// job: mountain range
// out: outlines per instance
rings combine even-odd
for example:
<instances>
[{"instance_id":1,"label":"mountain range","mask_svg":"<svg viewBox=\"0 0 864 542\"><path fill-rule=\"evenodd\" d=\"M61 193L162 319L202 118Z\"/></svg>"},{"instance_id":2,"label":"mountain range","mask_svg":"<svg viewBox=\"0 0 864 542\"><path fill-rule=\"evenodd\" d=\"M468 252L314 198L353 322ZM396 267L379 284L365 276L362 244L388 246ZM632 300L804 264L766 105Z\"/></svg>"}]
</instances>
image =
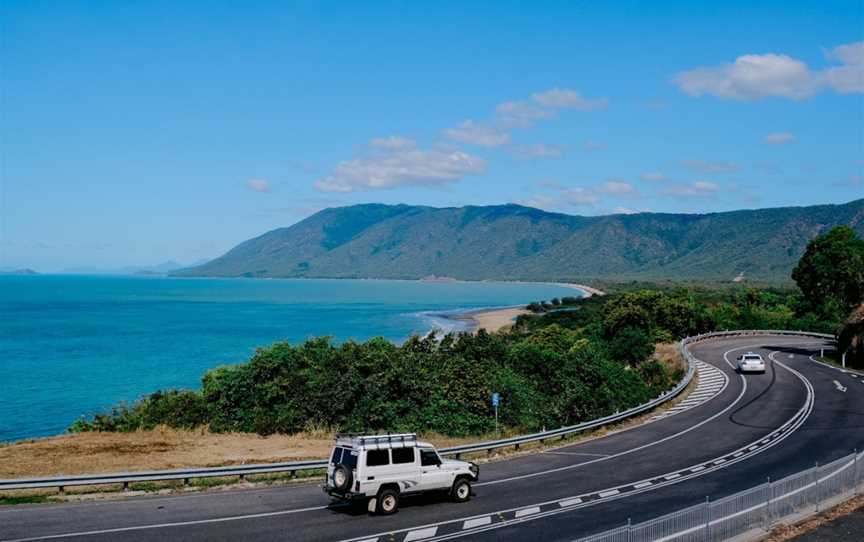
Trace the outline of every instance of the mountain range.
<instances>
[{"instance_id":1,"label":"mountain range","mask_svg":"<svg viewBox=\"0 0 864 542\"><path fill-rule=\"evenodd\" d=\"M244 277L384 278L415 279L432 275L471 280L583 280L587 278L626 279L693 279L730 280L742 274L745 278L774 281L786 280L809 240L838 224L850 225L864 238L864 198L844 204L747 210L704 214L641 213L586 217L555 213L518 205L436 208L423 206L368 204L325 209L291 226L276 229L237 245L224 255L201 265L172 272L177 276Z\"/></svg>"}]
</instances>

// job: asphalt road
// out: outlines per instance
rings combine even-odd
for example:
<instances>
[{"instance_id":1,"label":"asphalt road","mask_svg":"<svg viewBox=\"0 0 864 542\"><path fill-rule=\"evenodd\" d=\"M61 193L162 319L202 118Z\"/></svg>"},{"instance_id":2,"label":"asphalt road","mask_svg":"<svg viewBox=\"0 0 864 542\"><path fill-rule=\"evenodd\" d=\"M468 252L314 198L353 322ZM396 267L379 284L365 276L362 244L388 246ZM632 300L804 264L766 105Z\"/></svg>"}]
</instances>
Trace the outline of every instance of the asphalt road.
<instances>
[{"instance_id":1,"label":"asphalt road","mask_svg":"<svg viewBox=\"0 0 864 542\"><path fill-rule=\"evenodd\" d=\"M43 539L80 540L347 540L393 542L460 538L466 540L569 540L624 524L629 518L635 523L711 499L717 499L763 482L769 477L776 479L864 448L864 381L807 359L818 347L817 340L791 337L748 337L700 342L690 351L726 374L729 380L722 392L697 407L619 433L546 452L483 465L471 502L458 504L427 497L403 500L399 514L387 517L370 516L361 508L332 504L317 486L240 490L59 505L21 506L0 510L0 540ZM741 351L755 350L771 361L765 375L737 375L730 365Z\"/></svg>"}]
</instances>

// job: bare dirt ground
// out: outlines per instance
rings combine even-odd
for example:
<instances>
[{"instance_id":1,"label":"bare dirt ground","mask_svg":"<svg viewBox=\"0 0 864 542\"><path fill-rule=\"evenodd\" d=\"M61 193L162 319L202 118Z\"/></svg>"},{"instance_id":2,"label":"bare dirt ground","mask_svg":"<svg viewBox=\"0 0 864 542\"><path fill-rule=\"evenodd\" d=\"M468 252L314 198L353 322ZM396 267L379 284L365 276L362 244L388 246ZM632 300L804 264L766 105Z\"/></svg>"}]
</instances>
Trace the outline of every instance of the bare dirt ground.
<instances>
[{"instance_id":1,"label":"bare dirt ground","mask_svg":"<svg viewBox=\"0 0 864 542\"><path fill-rule=\"evenodd\" d=\"M864 496L859 496L800 523L792 525L777 525L763 542L785 542L789 541L802 542L814 542L855 541L864 540Z\"/></svg>"}]
</instances>

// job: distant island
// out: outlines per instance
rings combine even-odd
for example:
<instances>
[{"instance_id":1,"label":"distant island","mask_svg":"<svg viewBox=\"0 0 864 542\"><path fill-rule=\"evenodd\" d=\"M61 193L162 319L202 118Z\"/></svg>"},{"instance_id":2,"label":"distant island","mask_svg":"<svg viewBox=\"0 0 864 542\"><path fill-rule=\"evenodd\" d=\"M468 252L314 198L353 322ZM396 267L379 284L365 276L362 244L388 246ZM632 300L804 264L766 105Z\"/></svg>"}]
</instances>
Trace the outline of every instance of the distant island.
<instances>
[{"instance_id":1,"label":"distant island","mask_svg":"<svg viewBox=\"0 0 864 542\"><path fill-rule=\"evenodd\" d=\"M171 272L175 276L224 277L278 277L419 279L433 277L472 280L576 281L591 278L646 279L703 279L731 281L745 273L748 280L788 281L789 274L809 240L836 225L849 225L860 235L864 235L864 198L844 204L750 210L703 214L642 213L587 217L553 213L518 205L437 208L422 206L367 204L323 210L289 227L276 229L239 244L224 255L205 264Z\"/></svg>"},{"instance_id":2,"label":"distant island","mask_svg":"<svg viewBox=\"0 0 864 542\"><path fill-rule=\"evenodd\" d=\"M6 269L0 270L0 275L38 275L39 273L32 269L28 268L23 268L19 269Z\"/></svg>"}]
</instances>

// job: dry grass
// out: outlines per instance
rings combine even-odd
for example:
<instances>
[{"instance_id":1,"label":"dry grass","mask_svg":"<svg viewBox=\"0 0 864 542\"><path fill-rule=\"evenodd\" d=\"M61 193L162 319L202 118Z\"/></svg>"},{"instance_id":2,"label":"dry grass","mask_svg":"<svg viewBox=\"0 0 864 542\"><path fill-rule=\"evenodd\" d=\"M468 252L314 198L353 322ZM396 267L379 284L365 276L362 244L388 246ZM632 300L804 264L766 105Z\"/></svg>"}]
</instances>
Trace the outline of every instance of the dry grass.
<instances>
[{"instance_id":1,"label":"dry grass","mask_svg":"<svg viewBox=\"0 0 864 542\"><path fill-rule=\"evenodd\" d=\"M111 472L264 463L326 457L332 447L334 432L325 428L315 428L293 435L275 435L263 437L254 434L238 433L216 434L205 429L190 431L161 427L154 430L129 433L83 433L24 441L0 447L0 478L7 478ZM422 437L439 447L450 446L476 440L451 438L430 434Z\"/></svg>"},{"instance_id":2,"label":"dry grass","mask_svg":"<svg viewBox=\"0 0 864 542\"><path fill-rule=\"evenodd\" d=\"M680 351L676 342L670 343L659 343L655 345L655 349L654 358L664 364L672 372L679 370L683 372L687 372L687 364Z\"/></svg>"}]
</instances>

